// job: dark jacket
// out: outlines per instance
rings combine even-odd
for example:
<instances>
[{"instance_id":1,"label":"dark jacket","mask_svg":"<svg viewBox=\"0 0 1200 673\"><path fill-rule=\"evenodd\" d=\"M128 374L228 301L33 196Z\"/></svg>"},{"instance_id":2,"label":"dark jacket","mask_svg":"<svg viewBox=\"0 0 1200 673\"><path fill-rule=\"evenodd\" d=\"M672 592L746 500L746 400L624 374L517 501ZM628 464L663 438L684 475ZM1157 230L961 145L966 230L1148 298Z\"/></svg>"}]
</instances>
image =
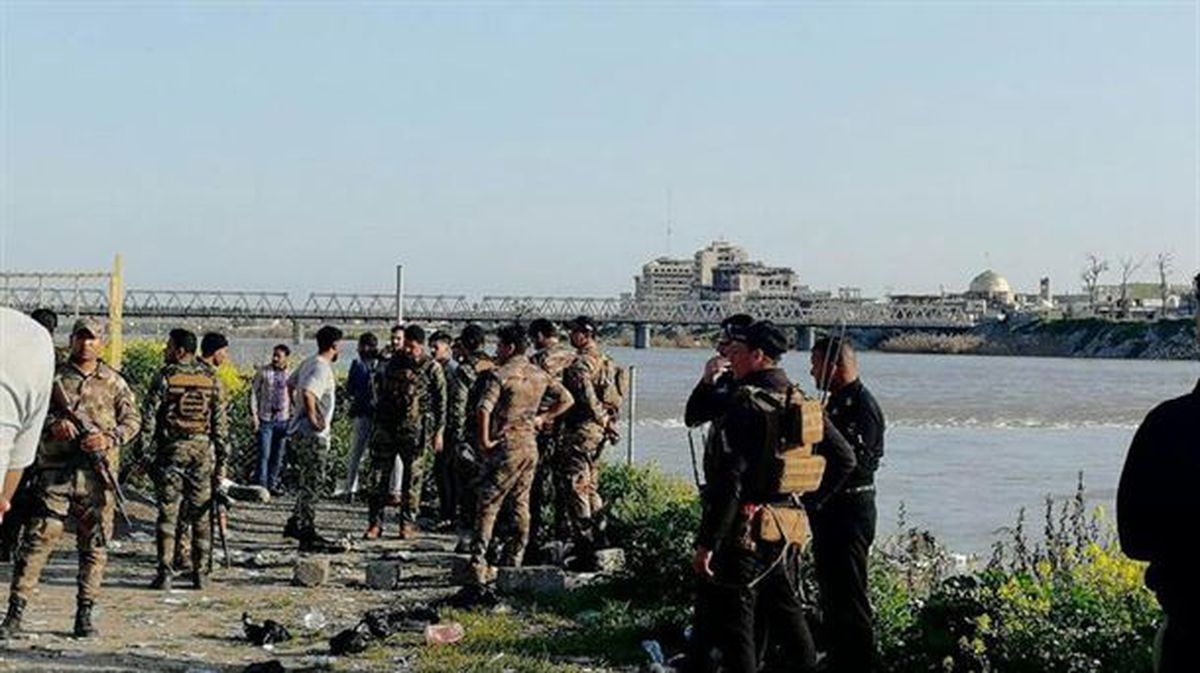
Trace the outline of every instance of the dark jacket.
<instances>
[{"instance_id":1,"label":"dark jacket","mask_svg":"<svg viewBox=\"0 0 1200 673\"><path fill-rule=\"evenodd\" d=\"M379 360L374 358L365 362L361 359L355 359L351 365L346 384L347 393L350 399L349 415L353 418L373 415L375 408L374 378L378 369Z\"/></svg>"},{"instance_id":2,"label":"dark jacket","mask_svg":"<svg viewBox=\"0 0 1200 673\"><path fill-rule=\"evenodd\" d=\"M856 455L856 466L845 484L846 489L874 484L874 474L884 453L884 441L885 423L883 414L874 397L860 380L857 379L828 398L826 408L829 419L853 447Z\"/></svg>"},{"instance_id":3,"label":"dark jacket","mask_svg":"<svg viewBox=\"0 0 1200 673\"><path fill-rule=\"evenodd\" d=\"M766 430L765 419L761 413L737 402L737 392L742 387L751 386L782 394L790 386L785 372L778 367L753 373L728 388L700 383L688 403L688 422L716 421L722 424L725 441L702 497L703 512L698 544L711 550L731 535L740 507L749 504L762 504L778 500L778 495L765 489L760 476L766 472L766 461L774 459L773 453L764 447ZM855 466L854 450L826 417L825 424L825 440L816 449L828 461L820 489L805 500L808 505L818 506L841 486Z\"/></svg>"},{"instance_id":4,"label":"dark jacket","mask_svg":"<svg viewBox=\"0 0 1200 673\"><path fill-rule=\"evenodd\" d=\"M1117 495L1117 522L1121 547L1128 557L1150 562L1146 575L1146 585L1155 592L1168 613L1184 609L1197 610L1196 601L1200 599L1200 580L1194 555L1190 550L1194 541L1191 533L1200 517L1200 498L1195 482L1200 473L1200 383L1190 394L1164 402L1150 412L1139 427L1131 444L1120 480Z\"/></svg>"}]
</instances>

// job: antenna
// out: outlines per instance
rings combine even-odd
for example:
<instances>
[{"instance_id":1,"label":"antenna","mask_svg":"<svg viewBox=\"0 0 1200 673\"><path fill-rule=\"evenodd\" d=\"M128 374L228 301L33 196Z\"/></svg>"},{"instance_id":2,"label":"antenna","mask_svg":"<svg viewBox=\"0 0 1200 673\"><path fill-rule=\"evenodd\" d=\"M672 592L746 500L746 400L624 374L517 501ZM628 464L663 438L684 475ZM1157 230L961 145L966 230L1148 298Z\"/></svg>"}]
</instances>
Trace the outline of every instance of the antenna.
<instances>
[{"instance_id":1,"label":"antenna","mask_svg":"<svg viewBox=\"0 0 1200 673\"><path fill-rule=\"evenodd\" d=\"M672 215L672 190L668 187L666 191L666 254L669 258L671 254L672 224L673 226Z\"/></svg>"}]
</instances>

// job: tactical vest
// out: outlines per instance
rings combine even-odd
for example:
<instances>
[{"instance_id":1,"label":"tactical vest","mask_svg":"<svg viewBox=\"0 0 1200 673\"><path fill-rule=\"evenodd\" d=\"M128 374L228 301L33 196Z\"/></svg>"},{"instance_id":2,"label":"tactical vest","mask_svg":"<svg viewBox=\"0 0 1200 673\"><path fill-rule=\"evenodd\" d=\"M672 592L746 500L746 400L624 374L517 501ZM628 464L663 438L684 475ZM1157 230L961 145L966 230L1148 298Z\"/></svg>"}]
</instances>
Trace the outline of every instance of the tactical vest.
<instances>
[{"instance_id":1,"label":"tactical vest","mask_svg":"<svg viewBox=\"0 0 1200 673\"><path fill-rule=\"evenodd\" d=\"M190 436L207 434L211 426L213 402L219 393L217 379L210 374L198 372L177 371L166 377L165 383L167 387L166 410L163 420L166 435L175 437Z\"/></svg>"},{"instance_id":2,"label":"tactical vest","mask_svg":"<svg viewBox=\"0 0 1200 673\"><path fill-rule=\"evenodd\" d=\"M799 388L790 385L782 394L747 385L737 391L743 403L761 413L765 424L764 431L762 471L757 480L758 491L793 501L804 493L818 490L825 468L825 458L813 454L813 446L823 439L823 411L818 401L807 398ZM802 546L807 542L809 529L806 513L801 507L768 504L757 508L750 523L753 539L765 542L783 542Z\"/></svg>"}]
</instances>

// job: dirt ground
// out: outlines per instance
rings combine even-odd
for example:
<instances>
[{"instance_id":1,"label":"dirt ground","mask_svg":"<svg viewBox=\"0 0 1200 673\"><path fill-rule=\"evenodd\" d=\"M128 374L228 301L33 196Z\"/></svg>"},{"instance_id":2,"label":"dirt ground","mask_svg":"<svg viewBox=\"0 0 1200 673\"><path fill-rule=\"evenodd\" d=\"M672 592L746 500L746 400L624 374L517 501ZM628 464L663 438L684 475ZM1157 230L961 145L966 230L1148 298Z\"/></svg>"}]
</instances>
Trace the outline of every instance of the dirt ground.
<instances>
[{"instance_id":1,"label":"dirt ground","mask_svg":"<svg viewBox=\"0 0 1200 673\"><path fill-rule=\"evenodd\" d=\"M0 671L240 671L249 663L279 659L288 670L406 670L412 658L399 650L378 652L368 659L329 657L328 637L357 623L367 609L436 599L458 590L450 584L452 537L427 534L414 541L399 541L392 515L383 540L364 542L357 539L365 527L365 506L323 502L318 511L318 528L329 537L348 536L355 541L350 553L328 556L333 566L329 583L315 589L291 585L297 544L280 536L292 503L287 498L266 504L236 503L229 524L230 569L217 564L208 589L197 592L181 577L169 593L147 588L154 574L153 507L143 495L130 493L133 531L120 530L111 546L104 590L95 614L98 637L78 640L70 636L75 606L77 560L74 535L65 535L27 608L24 622L26 633L0 645ZM271 618L287 626L294 639L265 650L244 640L241 618L244 611L255 621ZM383 591L365 588L366 562L392 555L405 556L404 574L398 590ZM7 586L11 578L12 564L0 565L0 580Z\"/></svg>"}]
</instances>

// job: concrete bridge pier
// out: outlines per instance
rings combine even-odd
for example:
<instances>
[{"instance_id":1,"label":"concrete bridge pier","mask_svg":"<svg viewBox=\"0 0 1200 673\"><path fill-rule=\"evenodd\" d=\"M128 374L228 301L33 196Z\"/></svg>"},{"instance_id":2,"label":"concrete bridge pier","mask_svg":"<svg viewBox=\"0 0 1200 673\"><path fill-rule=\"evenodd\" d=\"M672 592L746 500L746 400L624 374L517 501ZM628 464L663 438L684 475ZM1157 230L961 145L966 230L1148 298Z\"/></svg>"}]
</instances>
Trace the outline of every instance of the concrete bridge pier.
<instances>
[{"instance_id":1,"label":"concrete bridge pier","mask_svg":"<svg viewBox=\"0 0 1200 673\"><path fill-rule=\"evenodd\" d=\"M296 319L291 320L292 332L292 340L295 345L300 345L303 341L303 326L301 321Z\"/></svg>"},{"instance_id":2,"label":"concrete bridge pier","mask_svg":"<svg viewBox=\"0 0 1200 673\"><path fill-rule=\"evenodd\" d=\"M799 351L811 351L816 339L816 332L814 327L810 326L799 326L795 328L795 349Z\"/></svg>"},{"instance_id":3,"label":"concrete bridge pier","mask_svg":"<svg viewBox=\"0 0 1200 673\"><path fill-rule=\"evenodd\" d=\"M646 349L650 347L652 332L651 326L646 323L636 323L634 326L634 349Z\"/></svg>"}]
</instances>

